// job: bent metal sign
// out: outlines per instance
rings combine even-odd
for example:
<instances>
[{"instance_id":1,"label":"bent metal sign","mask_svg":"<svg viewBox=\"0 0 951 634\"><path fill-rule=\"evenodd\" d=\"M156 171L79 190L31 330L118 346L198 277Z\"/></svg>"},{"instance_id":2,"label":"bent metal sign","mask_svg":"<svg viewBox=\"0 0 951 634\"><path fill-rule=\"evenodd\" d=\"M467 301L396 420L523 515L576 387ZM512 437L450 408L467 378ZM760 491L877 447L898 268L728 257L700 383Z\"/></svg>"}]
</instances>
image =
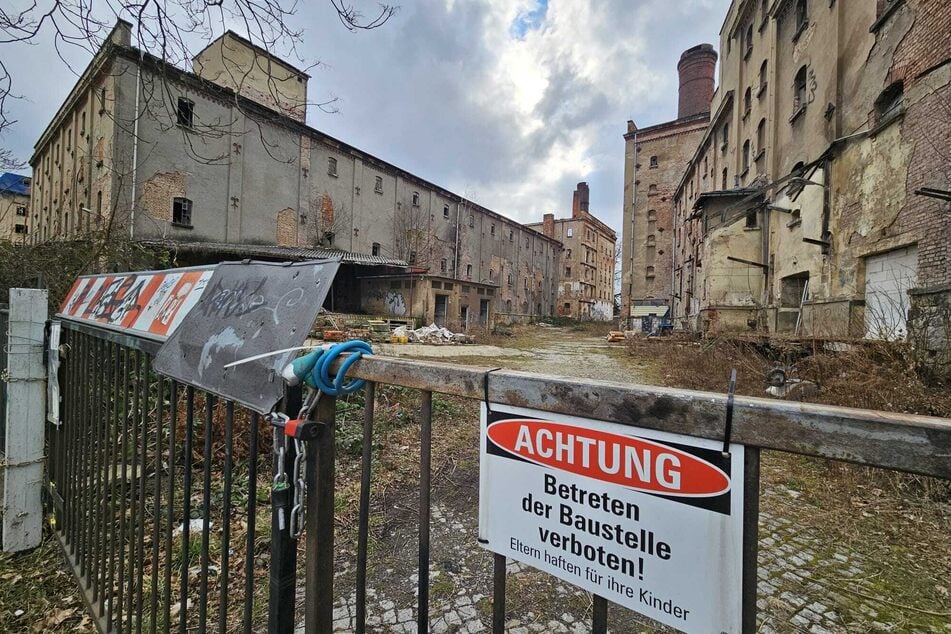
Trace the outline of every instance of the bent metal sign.
<instances>
[{"instance_id":1,"label":"bent metal sign","mask_svg":"<svg viewBox=\"0 0 951 634\"><path fill-rule=\"evenodd\" d=\"M587 419L492 404L489 416L483 403L480 466L480 542L490 550L532 566L684 632L740 632L741 624L743 446L731 444L729 456L722 455L722 443Z\"/></svg>"}]
</instances>

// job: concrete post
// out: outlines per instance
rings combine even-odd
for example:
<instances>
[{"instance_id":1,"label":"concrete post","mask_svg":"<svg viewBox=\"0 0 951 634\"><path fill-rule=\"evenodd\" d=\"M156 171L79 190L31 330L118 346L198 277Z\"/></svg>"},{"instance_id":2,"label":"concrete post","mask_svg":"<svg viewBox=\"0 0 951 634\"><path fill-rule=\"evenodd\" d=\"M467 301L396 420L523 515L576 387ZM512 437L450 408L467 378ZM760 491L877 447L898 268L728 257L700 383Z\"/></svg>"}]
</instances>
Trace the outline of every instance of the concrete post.
<instances>
[{"instance_id":1,"label":"concrete post","mask_svg":"<svg viewBox=\"0 0 951 634\"><path fill-rule=\"evenodd\" d=\"M41 496L43 476L45 413L44 333L47 316L47 291L38 289L11 289L9 293L9 319L5 342L8 362L4 379L7 383L5 448L1 465L4 470L2 508L2 549L6 552L15 552L37 547L41 540L43 519Z\"/></svg>"}]
</instances>

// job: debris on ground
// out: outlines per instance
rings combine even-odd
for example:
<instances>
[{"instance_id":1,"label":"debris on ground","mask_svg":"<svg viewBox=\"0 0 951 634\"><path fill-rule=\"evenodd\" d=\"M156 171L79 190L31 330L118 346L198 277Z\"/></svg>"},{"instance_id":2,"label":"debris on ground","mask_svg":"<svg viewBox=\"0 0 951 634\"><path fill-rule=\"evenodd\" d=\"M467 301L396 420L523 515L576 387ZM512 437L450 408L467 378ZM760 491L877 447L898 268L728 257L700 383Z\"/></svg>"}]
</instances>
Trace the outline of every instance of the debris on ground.
<instances>
[{"instance_id":1,"label":"debris on ground","mask_svg":"<svg viewBox=\"0 0 951 634\"><path fill-rule=\"evenodd\" d=\"M419 343L439 345L466 343L466 335L463 333L454 333L446 328L438 326L434 323L414 330L409 329L404 326L399 326L392 331L392 336L401 339L405 336L410 343Z\"/></svg>"}]
</instances>

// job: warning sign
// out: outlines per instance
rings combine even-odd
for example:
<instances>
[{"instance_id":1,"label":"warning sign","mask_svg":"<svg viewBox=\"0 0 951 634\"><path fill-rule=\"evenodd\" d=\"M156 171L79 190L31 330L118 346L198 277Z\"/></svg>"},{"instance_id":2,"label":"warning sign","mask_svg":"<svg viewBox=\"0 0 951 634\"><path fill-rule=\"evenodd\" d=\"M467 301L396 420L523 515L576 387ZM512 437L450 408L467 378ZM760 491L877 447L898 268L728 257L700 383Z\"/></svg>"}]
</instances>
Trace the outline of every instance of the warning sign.
<instances>
[{"instance_id":1,"label":"warning sign","mask_svg":"<svg viewBox=\"0 0 951 634\"><path fill-rule=\"evenodd\" d=\"M722 455L722 443L605 422L492 404L490 415L482 405L480 489L480 540L488 549L527 564L685 632L739 632L741 620L743 446L731 444L729 456Z\"/></svg>"}]
</instances>

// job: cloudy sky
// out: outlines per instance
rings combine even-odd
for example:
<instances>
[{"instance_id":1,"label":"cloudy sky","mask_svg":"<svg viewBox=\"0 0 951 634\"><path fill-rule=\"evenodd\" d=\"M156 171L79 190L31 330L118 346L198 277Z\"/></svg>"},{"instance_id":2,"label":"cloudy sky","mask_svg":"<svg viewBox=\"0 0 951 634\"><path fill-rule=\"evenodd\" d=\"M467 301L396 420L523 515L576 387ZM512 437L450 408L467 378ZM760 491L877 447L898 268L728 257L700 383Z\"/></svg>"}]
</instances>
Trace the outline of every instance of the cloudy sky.
<instances>
[{"instance_id":1,"label":"cloudy sky","mask_svg":"<svg viewBox=\"0 0 951 634\"><path fill-rule=\"evenodd\" d=\"M373 31L350 33L341 26L328 0L313 0L302 4L292 26L303 29L303 62L321 61L321 66L311 71L310 100L319 102L335 96L338 114L325 114L315 109L307 115L310 125L522 222L538 221L544 212L570 213L571 192L578 181L586 180L591 188L591 211L619 230L622 204L623 136L628 118L643 126L675 118L677 100L676 62L684 49L701 42L714 43L730 0L397 0L400 10L386 25ZM33 144L76 80L74 73L61 62L46 38L33 46L3 46L0 51L14 78L14 91L24 96L10 107L17 123L0 142L28 159ZM88 53L74 47L65 51L77 73L88 63ZM376 4L366 2L368 15Z\"/></svg>"}]
</instances>

